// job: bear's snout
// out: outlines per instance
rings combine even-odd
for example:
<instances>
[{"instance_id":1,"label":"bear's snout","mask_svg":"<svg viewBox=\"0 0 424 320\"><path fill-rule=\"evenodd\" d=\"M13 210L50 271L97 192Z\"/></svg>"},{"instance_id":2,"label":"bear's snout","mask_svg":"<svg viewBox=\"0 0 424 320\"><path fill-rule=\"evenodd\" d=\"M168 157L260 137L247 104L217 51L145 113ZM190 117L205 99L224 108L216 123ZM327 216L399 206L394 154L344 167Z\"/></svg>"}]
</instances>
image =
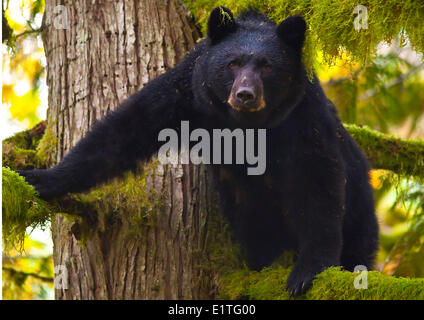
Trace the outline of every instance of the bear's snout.
<instances>
[{"instance_id":1,"label":"bear's snout","mask_svg":"<svg viewBox=\"0 0 424 320\"><path fill-rule=\"evenodd\" d=\"M231 91L230 96L228 100L228 104L234 109L238 111L244 111L255 112L260 110L265 107L265 103L263 93L263 84L260 75L256 72L249 68L244 68L236 75Z\"/></svg>"},{"instance_id":2,"label":"bear's snout","mask_svg":"<svg viewBox=\"0 0 424 320\"><path fill-rule=\"evenodd\" d=\"M254 90L248 87L240 87L236 93L236 97L244 104L254 101L256 96L255 95Z\"/></svg>"}]
</instances>

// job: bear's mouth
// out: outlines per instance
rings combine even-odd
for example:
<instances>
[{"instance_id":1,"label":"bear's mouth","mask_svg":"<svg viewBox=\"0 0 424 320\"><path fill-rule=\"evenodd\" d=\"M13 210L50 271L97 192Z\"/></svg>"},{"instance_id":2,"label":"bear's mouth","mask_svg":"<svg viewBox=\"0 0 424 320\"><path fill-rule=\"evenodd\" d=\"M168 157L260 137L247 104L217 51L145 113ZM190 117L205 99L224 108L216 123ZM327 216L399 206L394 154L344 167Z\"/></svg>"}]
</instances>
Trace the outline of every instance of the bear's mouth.
<instances>
[{"instance_id":1,"label":"bear's mouth","mask_svg":"<svg viewBox=\"0 0 424 320\"><path fill-rule=\"evenodd\" d=\"M265 108L266 106L264 99L260 99L259 101L252 101L245 103L237 103L231 96L228 100L227 102L231 108L237 111L242 112L257 112Z\"/></svg>"}]
</instances>

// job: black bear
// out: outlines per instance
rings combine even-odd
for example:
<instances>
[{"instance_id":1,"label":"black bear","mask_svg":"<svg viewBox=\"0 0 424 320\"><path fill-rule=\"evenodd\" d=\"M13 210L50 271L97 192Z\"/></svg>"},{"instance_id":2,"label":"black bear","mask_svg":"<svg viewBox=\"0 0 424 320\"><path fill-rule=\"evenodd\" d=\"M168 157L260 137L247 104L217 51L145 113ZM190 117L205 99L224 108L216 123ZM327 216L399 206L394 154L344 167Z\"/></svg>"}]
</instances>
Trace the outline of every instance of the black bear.
<instances>
[{"instance_id":1,"label":"black bear","mask_svg":"<svg viewBox=\"0 0 424 320\"><path fill-rule=\"evenodd\" d=\"M247 175L245 165L235 164L210 165L221 197L223 213L227 216L236 237L244 249L250 268L259 269L269 264L285 250L291 249L297 252L296 261L286 285L293 296L306 292L316 274L331 266L342 266L351 271L357 265L372 267L378 245L378 226L374 208L373 192L369 182L369 166L362 152L342 125L332 104L326 97L317 79L310 81L302 63L301 55L306 29L305 21L300 16L290 16L277 26L265 16L251 10L242 14L235 20L229 9L218 7L212 11L208 23L208 35L177 66L154 80L124 102L122 106L97 123L92 129L67 155L60 163L51 169L19 172L36 188L42 198L58 197L67 193L85 191L136 166L137 161L148 158L160 148L158 133L165 128L178 128L182 120L189 120L191 127L206 128L267 128L266 171L261 175Z\"/></svg>"}]
</instances>

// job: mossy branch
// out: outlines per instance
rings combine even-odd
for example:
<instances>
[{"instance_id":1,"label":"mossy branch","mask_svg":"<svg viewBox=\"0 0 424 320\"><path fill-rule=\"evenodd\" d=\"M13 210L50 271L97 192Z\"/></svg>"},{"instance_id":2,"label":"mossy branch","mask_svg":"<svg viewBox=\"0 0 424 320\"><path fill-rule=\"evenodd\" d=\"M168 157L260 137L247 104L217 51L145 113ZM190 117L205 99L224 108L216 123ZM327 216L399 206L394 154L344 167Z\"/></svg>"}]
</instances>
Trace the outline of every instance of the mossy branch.
<instances>
[{"instance_id":1,"label":"mossy branch","mask_svg":"<svg viewBox=\"0 0 424 320\"><path fill-rule=\"evenodd\" d=\"M344 124L345 127L364 151L373 168L390 170L400 175L409 176L424 177L424 141L420 140L410 140L397 138L393 136L388 135L377 132L365 127L361 127L351 124Z\"/></svg>"},{"instance_id":2,"label":"mossy branch","mask_svg":"<svg viewBox=\"0 0 424 320\"><path fill-rule=\"evenodd\" d=\"M20 250L23 248L23 243L27 228L44 227L52 214L50 209L50 205L38 198L36 190L31 186L26 183L24 179L14 172L14 170L27 170L37 168L46 168L51 162L52 151L56 146L56 139L52 130L51 125L47 126L46 121L42 121L31 129L20 132L9 138L3 141L2 146L3 153L2 164L2 189L3 195L2 199L3 219L3 246L6 251L12 248Z\"/></svg>"},{"instance_id":3,"label":"mossy branch","mask_svg":"<svg viewBox=\"0 0 424 320\"><path fill-rule=\"evenodd\" d=\"M46 202L38 198L36 190L30 185L25 182L24 178L8 168L2 168L2 213L3 223L2 228L3 234L3 248L6 250L13 248L22 249L27 228L43 227L51 216L51 212Z\"/></svg>"},{"instance_id":4,"label":"mossy branch","mask_svg":"<svg viewBox=\"0 0 424 320\"><path fill-rule=\"evenodd\" d=\"M2 167L8 167L15 170L22 170L38 168L45 168L47 165L47 158L46 154L50 152L52 147L55 147L56 143L51 137L53 133L52 130L47 128L46 121L43 121L32 128L18 133L9 138L5 139L2 143L3 158ZM47 144L51 147L47 148L46 144Z\"/></svg>"},{"instance_id":5,"label":"mossy branch","mask_svg":"<svg viewBox=\"0 0 424 320\"><path fill-rule=\"evenodd\" d=\"M385 275L377 271L373 271L367 272L367 287L363 289L356 289L354 284L357 283L362 287L365 283L365 274L342 271L338 268L332 267L319 274L314 281L311 289L304 295L297 299L316 300L420 300L424 299L424 279L418 279L398 278L391 276ZM277 300L286 300L291 299L288 291L284 289L291 268L280 265L273 265L272 267L266 268L259 272L243 270L237 271L225 277L222 283L221 294L222 298L227 299Z\"/></svg>"}]
</instances>

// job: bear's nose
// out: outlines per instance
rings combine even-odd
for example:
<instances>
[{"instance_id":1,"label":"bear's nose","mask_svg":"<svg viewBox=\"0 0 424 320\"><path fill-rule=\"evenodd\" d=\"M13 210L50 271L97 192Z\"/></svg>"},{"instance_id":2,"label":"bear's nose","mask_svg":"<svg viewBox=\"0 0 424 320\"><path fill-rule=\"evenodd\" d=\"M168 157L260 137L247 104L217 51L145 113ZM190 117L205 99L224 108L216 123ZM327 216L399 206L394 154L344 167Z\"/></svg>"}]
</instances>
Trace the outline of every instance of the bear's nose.
<instances>
[{"instance_id":1,"label":"bear's nose","mask_svg":"<svg viewBox=\"0 0 424 320\"><path fill-rule=\"evenodd\" d=\"M247 102L252 101L255 99L255 95L252 89L247 87L243 87L238 90L236 94L236 97L242 101L242 103L246 103Z\"/></svg>"}]
</instances>

